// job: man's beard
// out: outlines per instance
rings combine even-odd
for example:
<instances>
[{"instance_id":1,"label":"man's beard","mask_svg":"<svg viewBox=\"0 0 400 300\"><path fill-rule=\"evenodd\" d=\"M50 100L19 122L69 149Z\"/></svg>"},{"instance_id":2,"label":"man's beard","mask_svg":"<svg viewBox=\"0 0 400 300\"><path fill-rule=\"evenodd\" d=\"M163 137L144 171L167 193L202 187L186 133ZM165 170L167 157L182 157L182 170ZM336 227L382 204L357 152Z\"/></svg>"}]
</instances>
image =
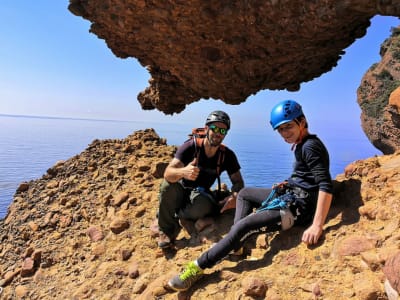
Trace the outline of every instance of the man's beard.
<instances>
[{"instance_id":1,"label":"man's beard","mask_svg":"<svg viewBox=\"0 0 400 300\"><path fill-rule=\"evenodd\" d=\"M209 137L208 136L208 140L211 146L216 147L217 147L222 143L222 139L216 139L218 140L214 139L216 138L212 139Z\"/></svg>"}]
</instances>

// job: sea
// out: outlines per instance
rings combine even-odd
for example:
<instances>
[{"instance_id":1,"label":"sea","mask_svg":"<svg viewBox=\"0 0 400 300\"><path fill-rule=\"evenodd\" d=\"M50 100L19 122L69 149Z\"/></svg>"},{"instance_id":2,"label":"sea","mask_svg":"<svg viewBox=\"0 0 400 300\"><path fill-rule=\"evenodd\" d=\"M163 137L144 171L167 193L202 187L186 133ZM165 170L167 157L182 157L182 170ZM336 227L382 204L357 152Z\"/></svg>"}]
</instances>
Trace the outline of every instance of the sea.
<instances>
[{"instance_id":1,"label":"sea","mask_svg":"<svg viewBox=\"0 0 400 300\"><path fill-rule=\"evenodd\" d=\"M169 145L179 145L185 141L192 128L199 125L166 124L142 122L43 117L7 115L0 115L0 220L6 216L7 210L20 183L41 178L46 172L51 167L59 160L66 160L84 151L94 139L122 139L138 130L153 128L159 136L166 139ZM282 181L289 176L293 165L293 153L290 146L281 139L277 133L263 125L258 128L248 128L232 129L224 140L224 144L235 151L241 166L241 170L246 186L270 187L274 183ZM343 173L346 165L355 160L381 155L381 152L373 147L360 128L338 128L336 123L335 128L318 128L314 132L322 139L330 154L332 179ZM229 178L224 174L221 179L229 185Z\"/></svg>"}]
</instances>

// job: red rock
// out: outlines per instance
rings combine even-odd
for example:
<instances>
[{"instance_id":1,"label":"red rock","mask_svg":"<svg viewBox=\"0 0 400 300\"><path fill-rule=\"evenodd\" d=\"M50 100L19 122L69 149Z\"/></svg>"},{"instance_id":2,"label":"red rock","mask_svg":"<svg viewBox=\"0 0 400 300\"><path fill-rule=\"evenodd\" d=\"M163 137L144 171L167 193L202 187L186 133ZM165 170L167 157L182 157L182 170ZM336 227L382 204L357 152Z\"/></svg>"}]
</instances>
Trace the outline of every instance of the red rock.
<instances>
[{"instance_id":1,"label":"red rock","mask_svg":"<svg viewBox=\"0 0 400 300\"><path fill-rule=\"evenodd\" d=\"M374 248L374 243L364 237L360 236L350 236L336 242L335 248L335 253L339 255L340 256L357 255L363 252Z\"/></svg>"},{"instance_id":2,"label":"red rock","mask_svg":"<svg viewBox=\"0 0 400 300\"><path fill-rule=\"evenodd\" d=\"M126 220L120 218L116 218L113 220L112 221L110 225L110 228L113 233L118 234L122 232L128 228L129 228L129 222Z\"/></svg>"},{"instance_id":3,"label":"red rock","mask_svg":"<svg viewBox=\"0 0 400 300\"><path fill-rule=\"evenodd\" d=\"M398 252L394 254L386 260L385 264L383 268L383 271L385 275L389 281L392 287L399 293L400 293L400 251L398 251Z\"/></svg>"},{"instance_id":4,"label":"red rock","mask_svg":"<svg viewBox=\"0 0 400 300\"><path fill-rule=\"evenodd\" d=\"M243 293L248 296L255 297L259 297L264 298L268 289L268 288L265 282L264 282L258 278L250 277L246 277L242 282Z\"/></svg>"},{"instance_id":5,"label":"red rock","mask_svg":"<svg viewBox=\"0 0 400 300\"><path fill-rule=\"evenodd\" d=\"M104 239L104 235L102 229L98 227L94 226L91 226L91 227L87 229L86 234L90 237L91 241L96 242Z\"/></svg>"},{"instance_id":6,"label":"red rock","mask_svg":"<svg viewBox=\"0 0 400 300\"><path fill-rule=\"evenodd\" d=\"M25 258L23 262L20 274L21 274L21 277L25 277L33 275L35 272L34 265L34 261L33 259L28 257L29 258Z\"/></svg>"}]
</instances>

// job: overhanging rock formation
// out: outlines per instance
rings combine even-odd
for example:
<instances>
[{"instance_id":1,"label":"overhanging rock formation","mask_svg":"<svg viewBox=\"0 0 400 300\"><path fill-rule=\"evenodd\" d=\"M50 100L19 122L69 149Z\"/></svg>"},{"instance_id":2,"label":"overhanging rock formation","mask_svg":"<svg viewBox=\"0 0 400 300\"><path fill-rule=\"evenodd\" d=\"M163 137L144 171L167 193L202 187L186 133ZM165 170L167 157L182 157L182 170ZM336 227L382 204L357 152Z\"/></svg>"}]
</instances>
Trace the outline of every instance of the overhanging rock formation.
<instances>
[{"instance_id":1,"label":"overhanging rock formation","mask_svg":"<svg viewBox=\"0 0 400 300\"><path fill-rule=\"evenodd\" d=\"M364 36L373 16L377 15L400 16L400 2L396 0L336 0L314 1L279 0L256 0L252 1L218 0L211 1L193 0L170 0L162 1L140 0L70 0L69 10L76 15L85 18L92 23L90 31L105 41L116 56L121 58L134 57L151 73L150 86L138 95L138 99L143 109L157 109L167 114L180 113L186 105L201 99L219 99L229 104L239 104L246 101L247 97L264 89L277 90L286 89L290 91L298 90L301 83L309 81L331 70L337 63L346 48L358 38Z\"/></svg>"}]
</instances>

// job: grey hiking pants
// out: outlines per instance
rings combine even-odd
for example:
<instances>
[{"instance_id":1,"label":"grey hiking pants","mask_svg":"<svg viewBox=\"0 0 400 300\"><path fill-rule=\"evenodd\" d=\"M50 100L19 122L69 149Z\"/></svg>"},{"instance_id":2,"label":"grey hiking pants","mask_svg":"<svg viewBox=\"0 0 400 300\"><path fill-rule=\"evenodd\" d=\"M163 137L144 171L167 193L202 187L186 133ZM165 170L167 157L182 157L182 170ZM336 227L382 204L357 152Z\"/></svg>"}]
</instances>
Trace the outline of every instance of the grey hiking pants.
<instances>
[{"instance_id":1,"label":"grey hiking pants","mask_svg":"<svg viewBox=\"0 0 400 300\"><path fill-rule=\"evenodd\" d=\"M158 220L159 229L169 237L175 239L181 228L179 224L179 218L192 220L195 221L208 215L218 213L219 208L212 195L200 191L196 189L185 188L180 182L174 183L170 183L164 179L160 186Z\"/></svg>"},{"instance_id":2,"label":"grey hiking pants","mask_svg":"<svg viewBox=\"0 0 400 300\"><path fill-rule=\"evenodd\" d=\"M278 231L284 229L289 229L293 224L293 220L291 220L291 225L283 226L282 221L289 218L294 218L290 211L276 210L264 210L256 213L252 212L254 208L258 208L261 204L268 196L271 193L272 189L268 188L258 188L248 187L241 190L237 196L234 223L227 235L211 248L200 256L197 261L200 268L210 268L227 255L233 250L238 250L243 244L247 237L251 235L265 232Z\"/></svg>"}]
</instances>

